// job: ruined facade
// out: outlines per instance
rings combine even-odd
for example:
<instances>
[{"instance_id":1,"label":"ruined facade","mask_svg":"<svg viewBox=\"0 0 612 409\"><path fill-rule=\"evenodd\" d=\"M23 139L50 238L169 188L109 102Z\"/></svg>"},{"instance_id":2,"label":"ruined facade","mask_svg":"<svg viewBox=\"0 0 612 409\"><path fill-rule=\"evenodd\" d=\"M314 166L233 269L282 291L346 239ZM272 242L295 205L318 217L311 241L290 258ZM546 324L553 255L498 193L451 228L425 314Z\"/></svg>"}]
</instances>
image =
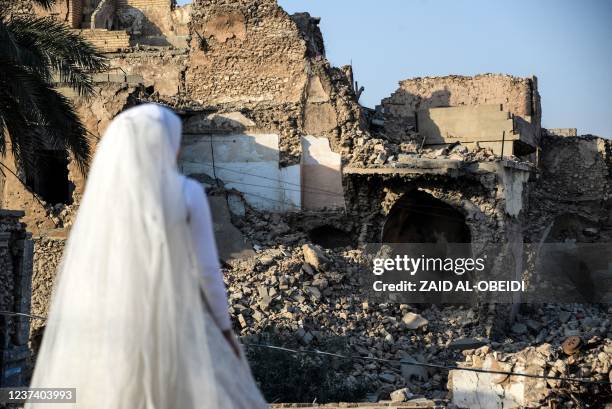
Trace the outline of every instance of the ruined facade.
<instances>
[{"instance_id":1,"label":"ruined facade","mask_svg":"<svg viewBox=\"0 0 612 409\"><path fill-rule=\"evenodd\" d=\"M349 152L353 136L364 132L361 110L353 93L351 67L340 69L329 66L317 20L306 13L289 16L273 1L204 1L179 8L170 1L74 1L58 2L50 14L75 29L107 53L111 71L93 75L97 93L86 101L59 82L57 88L72 99L89 133L93 149L114 116L133 105L148 101L166 104L182 116L184 124L184 143L180 166L184 173L210 186L236 192L228 202L276 213L345 208L341 172L343 153ZM59 157L37 180L30 180L19 171L9 154L3 161L7 168L0 179L0 207L26 210L23 220L37 239L34 281L33 312L45 316L56 268L85 186L85 178L72 163L58 152L44 152ZM10 4L13 14L45 13L25 1ZM110 35L125 36L128 41L118 46L107 42ZM100 27L95 17L104 9L109 20ZM64 194L48 196L42 187ZM34 331L42 323L34 323Z\"/></svg>"},{"instance_id":2,"label":"ruined facade","mask_svg":"<svg viewBox=\"0 0 612 409\"><path fill-rule=\"evenodd\" d=\"M538 145L541 132L541 110L536 78L519 78L506 75L485 74L473 77L453 76L429 78L418 78L401 81L399 89L382 102L385 115L385 128L393 137L401 139L407 131L415 131L425 138L424 145L441 145L458 142L471 146L478 142L480 146L491 148L499 156L508 155L524 156L534 152Z\"/></svg>"},{"instance_id":3,"label":"ruined facade","mask_svg":"<svg viewBox=\"0 0 612 409\"><path fill-rule=\"evenodd\" d=\"M281 330L300 332L300 340L324 338L327 322L309 323L314 310L333 320L333 332L356 336L350 347L360 354L364 348L380 348L380 357L391 359L412 345L425 345L432 337L424 332L409 338L400 319L411 310L406 305L375 311L346 290L357 286L341 273L346 264L336 263L331 273L310 268L300 247L306 239L333 248L383 242L468 242L475 253L500 244L507 246L497 263L511 263L520 277L529 267L520 247L523 243L558 242L568 239L580 242L610 242L611 230L610 190L612 174L612 146L609 140L541 127L542 108L535 78L519 78L503 75L454 76L408 79L373 112L359 105L350 67L334 68L327 62L318 20L305 13L289 15L272 0L200 0L180 8L170 0L64 0L50 13L106 51L111 71L95 74L96 95L89 100L80 99L61 83L56 86L73 100L95 146L115 114L142 102L157 102L172 108L182 117L184 128L181 171L205 184L216 220L239 227L218 227L227 260L253 254L253 247L265 249L260 261L246 261L243 270L232 264L231 309L245 336L263 329L267 317ZM46 316L55 272L86 182L69 159L48 151L57 158L44 179L25 181L9 155L1 160L9 168L0 175L0 207L25 210L23 220L36 238L32 304L32 313ZM273 291L312 303L304 308L284 305L280 311L268 310L272 297L266 290L255 294L240 279L260 282L274 287ZM501 313L517 317L516 307L499 307L469 331L460 328L448 338L472 335L493 337L493 319ZM378 374L393 373L392 383L373 375L373 383L401 384L393 368L373 365ZM368 316L377 322L367 326L385 339L383 343L360 332ZM10 3L14 13L41 13L23 1ZM42 322L33 323L33 345L41 334ZM329 258L358 259L353 250ZM60 197L47 194L44 185L65 193ZM360 377L366 370L356 367L351 376ZM285 260L286 252L298 254L294 259ZM549 341L558 341L562 334L554 334ZM444 359L457 358L444 350ZM420 233L425 226L431 234Z\"/></svg>"},{"instance_id":4,"label":"ruined facade","mask_svg":"<svg viewBox=\"0 0 612 409\"><path fill-rule=\"evenodd\" d=\"M471 77L419 78L401 81L399 89L383 101L376 119L368 118L358 103L350 67L334 68L327 62L318 20L305 13L289 16L273 1L201 1L180 8L168 0L144 1L131 0L113 1L68 0L58 3L51 14L75 29L89 30L89 35L125 32L130 41L126 48L107 48L111 71L94 75L98 93L90 100L82 100L60 83L57 87L73 100L95 144L114 115L140 102L155 101L174 108L184 120L184 143L180 165L183 172L209 186L239 192L245 204L260 210L278 212L346 210L361 221L349 231L359 243L376 242L395 235L395 241L402 239L396 221L414 220L419 208L450 206L470 234L460 239L482 247L492 243L539 241L555 218L574 213L587 227L609 223L609 142L598 138L560 137L542 130L540 101L536 79L487 74ZM65 239L86 181L67 158L59 158L44 180L24 181L10 157L5 159L8 170L2 178L1 207L26 210L25 222L36 236ZM25 1L12 5L14 13L39 12ZM555 212L561 195L574 209ZM570 171L559 158L580 158ZM60 197L46 195L43 185L65 193ZM111 20L99 28L96 22L102 12Z\"/></svg>"},{"instance_id":5,"label":"ruined facade","mask_svg":"<svg viewBox=\"0 0 612 409\"><path fill-rule=\"evenodd\" d=\"M102 92L91 101L75 101L93 135L100 137L105 127L108 114L98 106L108 106L113 115L129 105L114 102L125 98L120 93L131 94L140 86L139 101L155 101L174 107L185 119L185 154L180 163L184 172L197 178L217 177L229 188L235 188L246 193L250 204L260 208L282 211L344 207L343 199L317 193L321 191L335 191L341 197L341 152L349 151L352 137L360 129L361 113L353 93L350 69L336 69L327 64L317 20L305 14L289 16L273 2L199 2L192 12L191 6L177 7L168 2L117 2L113 15L119 22L137 11L149 16L149 24L158 15L170 16L181 15L184 22L189 22L189 34L182 45L147 46L142 40L144 29L138 35L127 29L132 47L107 50L112 71L94 76ZM3 207L16 202L30 202L33 208L37 208L36 200L27 198L28 192L4 193ZM62 203L79 202L72 197L82 191L82 179L70 172L70 197ZM40 210L34 223L45 230L53 228ZM160 35L171 36L178 25L168 28L159 22ZM126 89L110 97L105 89L120 85ZM122 28L113 23L111 33L120 32ZM95 28L88 35L107 35ZM263 174L263 178L252 179L248 174ZM212 168L213 158L218 167Z\"/></svg>"}]
</instances>

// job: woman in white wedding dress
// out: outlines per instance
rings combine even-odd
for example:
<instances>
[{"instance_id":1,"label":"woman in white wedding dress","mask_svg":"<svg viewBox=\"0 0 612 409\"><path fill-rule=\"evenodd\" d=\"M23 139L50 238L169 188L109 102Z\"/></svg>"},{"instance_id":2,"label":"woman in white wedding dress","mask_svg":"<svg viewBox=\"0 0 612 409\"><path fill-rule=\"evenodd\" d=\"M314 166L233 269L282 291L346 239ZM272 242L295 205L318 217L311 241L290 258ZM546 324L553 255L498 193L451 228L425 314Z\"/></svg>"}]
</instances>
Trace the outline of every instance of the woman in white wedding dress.
<instances>
[{"instance_id":1,"label":"woman in white wedding dress","mask_svg":"<svg viewBox=\"0 0 612 409\"><path fill-rule=\"evenodd\" d=\"M201 185L177 172L176 160L181 138L181 120L170 111L157 105L149 104L127 110L114 119L98 146L76 221L72 229L58 274L48 321L31 384L33 388L76 388L76 404L57 404L57 408L130 409L170 409L223 408L258 409L267 407L252 377L242 351L231 331L225 288L221 276L206 197ZM28 403L26 407L56 407L51 404Z\"/></svg>"}]
</instances>

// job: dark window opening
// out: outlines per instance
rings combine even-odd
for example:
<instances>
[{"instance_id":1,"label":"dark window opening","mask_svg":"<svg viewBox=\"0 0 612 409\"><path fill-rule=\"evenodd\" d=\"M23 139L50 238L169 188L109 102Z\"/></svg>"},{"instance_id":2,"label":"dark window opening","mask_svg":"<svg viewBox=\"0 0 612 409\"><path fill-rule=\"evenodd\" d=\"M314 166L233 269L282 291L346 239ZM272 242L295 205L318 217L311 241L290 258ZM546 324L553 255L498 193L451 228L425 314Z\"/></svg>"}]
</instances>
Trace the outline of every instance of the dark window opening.
<instances>
[{"instance_id":1,"label":"dark window opening","mask_svg":"<svg viewBox=\"0 0 612 409\"><path fill-rule=\"evenodd\" d=\"M316 244L328 249L332 249L344 247L354 247L355 244L352 239L349 233L335 227L328 225L324 225L313 229L308 232L308 236L312 243Z\"/></svg>"},{"instance_id":2,"label":"dark window opening","mask_svg":"<svg viewBox=\"0 0 612 409\"><path fill-rule=\"evenodd\" d=\"M53 205L62 203L68 205L71 201L71 184L69 180L68 167L68 160L66 152L58 150L41 150L37 152L36 167L36 171L32 174L27 175L26 180L27 186L47 203Z\"/></svg>"}]
</instances>

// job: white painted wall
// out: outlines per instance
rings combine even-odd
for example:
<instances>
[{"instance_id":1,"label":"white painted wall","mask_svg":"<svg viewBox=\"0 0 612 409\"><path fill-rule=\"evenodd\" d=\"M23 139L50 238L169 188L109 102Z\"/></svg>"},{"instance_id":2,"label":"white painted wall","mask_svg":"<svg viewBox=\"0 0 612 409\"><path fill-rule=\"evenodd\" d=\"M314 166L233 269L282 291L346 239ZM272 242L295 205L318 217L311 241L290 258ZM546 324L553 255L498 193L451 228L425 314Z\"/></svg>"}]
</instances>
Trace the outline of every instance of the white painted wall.
<instances>
[{"instance_id":1,"label":"white painted wall","mask_svg":"<svg viewBox=\"0 0 612 409\"><path fill-rule=\"evenodd\" d=\"M519 214L523 207L523 189L529 178L529 172L516 169L508 168L501 166L501 171L504 191L503 194L505 201L506 213L511 216L517 217Z\"/></svg>"},{"instance_id":2,"label":"white painted wall","mask_svg":"<svg viewBox=\"0 0 612 409\"><path fill-rule=\"evenodd\" d=\"M192 135L183 136L183 149L179 161L181 169L186 175L205 174L212 178L216 175L223 182L227 188L233 188L244 193L248 203L258 209L280 212L297 211L301 209L301 177L300 164L284 168L279 168L279 136L275 134L241 134L219 135ZM215 166L213 171L213 156Z\"/></svg>"},{"instance_id":3,"label":"white painted wall","mask_svg":"<svg viewBox=\"0 0 612 409\"><path fill-rule=\"evenodd\" d=\"M341 155L332 151L327 137L304 136L302 140L302 204L305 210L330 209L342 208L345 204L343 194L341 163Z\"/></svg>"}]
</instances>

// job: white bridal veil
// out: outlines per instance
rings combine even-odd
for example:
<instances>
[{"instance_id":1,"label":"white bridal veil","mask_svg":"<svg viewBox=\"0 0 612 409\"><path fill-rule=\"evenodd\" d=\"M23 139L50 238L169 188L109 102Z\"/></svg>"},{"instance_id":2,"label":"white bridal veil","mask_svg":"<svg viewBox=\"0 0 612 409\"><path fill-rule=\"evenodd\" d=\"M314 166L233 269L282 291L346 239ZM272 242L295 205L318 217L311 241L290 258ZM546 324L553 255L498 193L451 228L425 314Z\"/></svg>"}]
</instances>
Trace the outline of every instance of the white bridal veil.
<instances>
[{"instance_id":1,"label":"white bridal veil","mask_svg":"<svg viewBox=\"0 0 612 409\"><path fill-rule=\"evenodd\" d=\"M131 109L119 115L108 128L97 149L77 218L69 238L57 280L49 317L31 387L76 387L77 407L118 409L171 408L183 409L233 407L226 398L228 394L242 392L232 389L231 381L217 382L213 379L225 363L212 360L232 356L227 346L219 344L220 334L214 334L203 308L198 284L199 276L189 237L185 199L182 192L183 180L176 167L176 157L180 144L181 120L169 110L150 104ZM63 409L71 405L59 404Z\"/></svg>"}]
</instances>

